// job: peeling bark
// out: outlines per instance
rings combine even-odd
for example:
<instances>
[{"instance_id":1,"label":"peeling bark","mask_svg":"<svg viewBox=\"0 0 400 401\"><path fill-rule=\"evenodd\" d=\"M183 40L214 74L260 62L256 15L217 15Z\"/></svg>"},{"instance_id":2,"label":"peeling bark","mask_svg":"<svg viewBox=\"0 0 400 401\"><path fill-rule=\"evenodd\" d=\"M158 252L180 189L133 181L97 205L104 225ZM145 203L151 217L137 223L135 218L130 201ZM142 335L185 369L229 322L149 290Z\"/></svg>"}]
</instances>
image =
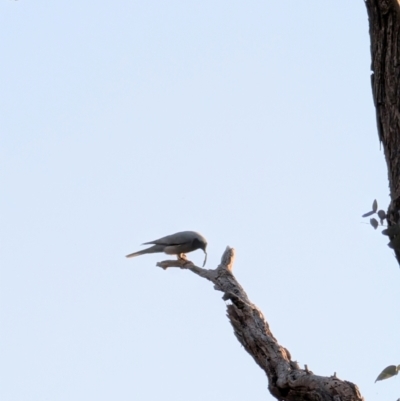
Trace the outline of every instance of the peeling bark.
<instances>
[{"instance_id":1,"label":"peeling bark","mask_svg":"<svg viewBox=\"0 0 400 401\"><path fill-rule=\"evenodd\" d=\"M387 213L388 226L398 225L400 221L400 12L398 0L365 0L369 21L369 28L371 43L372 73L371 77L372 91L375 107L379 140L382 144L388 169L389 184L391 201ZM400 264L400 240L391 235L392 242L399 245L394 247L397 260Z\"/></svg>"},{"instance_id":2,"label":"peeling bark","mask_svg":"<svg viewBox=\"0 0 400 401\"><path fill-rule=\"evenodd\" d=\"M189 270L213 283L216 290L224 293L222 300L231 302L227 305L227 315L233 328L235 336L260 367L267 375L269 382L269 391L277 400L294 401L360 401L364 400L355 384L337 378L335 374L329 377L316 376L306 367L302 370L296 361L292 361L289 351L278 343L273 335L265 318L260 310L249 299L246 293L233 274L234 249L227 247L222 257L220 265L214 271L198 267L186 259L170 260L161 262L156 265L164 269L175 267Z\"/></svg>"}]
</instances>

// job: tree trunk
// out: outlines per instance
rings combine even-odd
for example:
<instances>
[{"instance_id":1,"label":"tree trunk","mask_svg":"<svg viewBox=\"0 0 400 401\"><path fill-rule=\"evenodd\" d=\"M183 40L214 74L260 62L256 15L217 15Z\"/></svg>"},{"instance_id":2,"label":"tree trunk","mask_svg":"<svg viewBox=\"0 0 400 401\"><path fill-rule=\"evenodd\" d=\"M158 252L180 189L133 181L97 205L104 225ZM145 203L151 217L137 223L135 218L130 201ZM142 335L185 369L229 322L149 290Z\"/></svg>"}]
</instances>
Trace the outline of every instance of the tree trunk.
<instances>
[{"instance_id":1,"label":"tree trunk","mask_svg":"<svg viewBox=\"0 0 400 401\"><path fill-rule=\"evenodd\" d=\"M260 310L248 299L247 295L232 273L234 257L234 250L228 247L222 257L221 264L214 270L209 270L197 267L190 262L181 259L161 262L156 265L165 269L172 267L178 267L182 269L187 269L213 283L215 289L224 293L223 300L228 301L227 308L227 314L237 339L260 367L265 371L269 381L269 391L277 400L294 401L362 401L363 399L356 385L350 382L341 380L334 374L329 377L315 376L305 365L305 369L301 369L296 361L292 361L289 351L278 343L273 335L265 318Z\"/></svg>"},{"instance_id":2,"label":"tree trunk","mask_svg":"<svg viewBox=\"0 0 400 401\"><path fill-rule=\"evenodd\" d=\"M399 2L394 0L365 0L369 21L369 26L371 42L372 72L371 78L373 98L376 109L377 124L379 140L382 143L387 164L391 200L387 212L388 225L394 227L390 232L391 243L400 264L400 229L399 225L400 217L400 85L400 27Z\"/></svg>"}]
</instances>

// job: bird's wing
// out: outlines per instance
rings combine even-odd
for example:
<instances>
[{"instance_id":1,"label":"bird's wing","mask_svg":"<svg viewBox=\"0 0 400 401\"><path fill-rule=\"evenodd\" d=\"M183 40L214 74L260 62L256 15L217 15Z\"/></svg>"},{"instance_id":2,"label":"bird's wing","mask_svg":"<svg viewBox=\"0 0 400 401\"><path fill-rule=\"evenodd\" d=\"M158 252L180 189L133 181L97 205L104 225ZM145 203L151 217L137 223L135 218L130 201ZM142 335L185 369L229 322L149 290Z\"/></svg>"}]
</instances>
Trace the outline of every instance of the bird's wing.
<instances>
[{"instance_id":1,"label":"bird's wing","mask_svg":"<svg viewBox=\"0 0 400 401\"><path fill-rule=\"evenodd\" d=\"M162 245L175 245L187 243L191 242L194 238L197 238L199 234L195 232L191 231L182 231L184 232L180 232L170 235L166 236L156 240L144 243L142 244L145 245L151 244Z\"/></svg>"}]
</instances>

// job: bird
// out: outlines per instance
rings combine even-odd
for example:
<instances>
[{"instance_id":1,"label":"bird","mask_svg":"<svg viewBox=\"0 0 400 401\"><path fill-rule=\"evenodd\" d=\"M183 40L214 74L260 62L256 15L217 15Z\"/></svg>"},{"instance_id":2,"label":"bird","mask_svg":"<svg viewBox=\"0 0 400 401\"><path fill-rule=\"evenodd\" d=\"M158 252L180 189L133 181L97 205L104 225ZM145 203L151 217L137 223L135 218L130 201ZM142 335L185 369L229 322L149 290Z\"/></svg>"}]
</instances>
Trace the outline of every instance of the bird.
<instances>
[{"instance_id":1,"label":"bird","mask_svg":"<svg viewBox=\"0 0 400 401\"><path fill-rule=\"evenodd\" d=\"M125 256L128 258L135 257L140 255L154 253L159 253L163 252L169 255L177 255L178 259L182 259L184 254L200 249L204 250L205 256L203 266L205 266L207 259L207 251L206 253L207 241L203 236L197 232L193 231L183 231L160 238L159 239L143 243L142 245L154 245L150 247Z\"/></svg>"}]
</instances>

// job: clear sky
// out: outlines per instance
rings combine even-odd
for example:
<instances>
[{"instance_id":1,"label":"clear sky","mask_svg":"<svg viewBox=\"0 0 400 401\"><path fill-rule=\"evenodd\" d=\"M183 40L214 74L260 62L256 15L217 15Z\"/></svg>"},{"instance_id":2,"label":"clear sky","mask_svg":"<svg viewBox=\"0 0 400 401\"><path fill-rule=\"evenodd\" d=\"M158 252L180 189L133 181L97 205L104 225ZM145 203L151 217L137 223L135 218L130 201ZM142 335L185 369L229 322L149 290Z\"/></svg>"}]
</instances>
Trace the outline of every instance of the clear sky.
<instances>
[{"instance_id":1,"label":"clear sky","mask_svg":"<svg viewBox=\"0 0 400 401\"><path fill-rule=\"evenodd\" d=\"M216 267L227 244L236 249L235 273L252 301L262 309L276 337L298 362L320 375L333 375L356 383L367 400L394 400L400 397L399 377L374 384L375 378L386 365L399 364L400 270L385 237L365 223L361 215L369 210L375 197L385 210L389 199L385 160L379 145L370 86L370 59L367 15L363 2L225 1L9 1L0 2L0 186L0 286L0 397L1 401L212 400L271 400L266 376L238 343L225 315L225 304L210 283L186 271L158 269L155 265L163 255L149 255L127 260L125 255L141 248L140 243L182 230L198 230L209 240L208 268ZM190 255L196 264L203 262L201 250Z\"/></svg>"}]
</instances>

